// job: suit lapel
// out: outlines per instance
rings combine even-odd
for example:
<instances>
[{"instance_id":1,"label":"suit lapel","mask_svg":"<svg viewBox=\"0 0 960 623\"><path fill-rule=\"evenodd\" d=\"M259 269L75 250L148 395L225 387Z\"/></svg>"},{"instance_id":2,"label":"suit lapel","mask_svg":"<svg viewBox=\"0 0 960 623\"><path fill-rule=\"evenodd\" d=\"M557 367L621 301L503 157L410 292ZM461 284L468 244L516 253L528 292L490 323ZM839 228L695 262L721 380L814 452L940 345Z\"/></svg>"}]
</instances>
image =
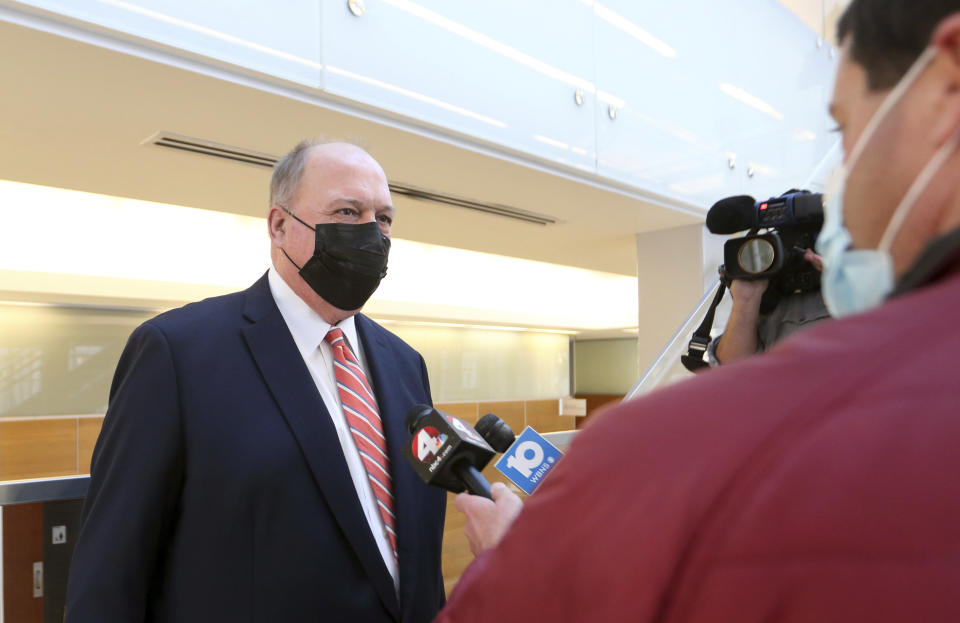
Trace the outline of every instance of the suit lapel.
<instances>
[{"instance_id":1,"label":"suit lapel","mask_svg":"<svg viewBox=\"0 0 960 623\"><path fill-rule=\"evenodd\" d=\"M393 584L368 525L347 467L335 428L299 351L273 299L265 276L248 290L244 316L252 322L243 329L244 338L268 388L303 452L314 478L335 518L389 612L399 621L400 610Z\"/></svg>"},{"instance_id":2,"label":"suit lapel","mask_svg":"<svg viewBox=\"0 0 960 623\"><path fill-rule=\"evenodd\" d=\"M410 436L405 426L405 412L415 403L401 391L404 379L413 375L408 364L402 363L385 339L383 330L365 316L356 315L356 327L364 349L366 366L369 370L383 425L391 465L397 522L398 555L400 571L400 593L402 602L413 598L411 591L415 585L416 558L421 550L419 542L420 533L416 520L421 509L424 487L419 478L402 453L403 444L409 443ZM413 381L419 385L423 381L417 378Z\"/></svg>"}]
</instances>

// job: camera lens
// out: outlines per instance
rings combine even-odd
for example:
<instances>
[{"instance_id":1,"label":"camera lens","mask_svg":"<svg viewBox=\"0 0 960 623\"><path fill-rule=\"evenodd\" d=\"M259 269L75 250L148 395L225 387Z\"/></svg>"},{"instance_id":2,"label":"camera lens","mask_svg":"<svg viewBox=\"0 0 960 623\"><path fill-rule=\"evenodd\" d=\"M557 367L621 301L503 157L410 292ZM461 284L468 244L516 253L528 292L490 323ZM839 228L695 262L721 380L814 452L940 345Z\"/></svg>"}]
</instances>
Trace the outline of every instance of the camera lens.
<instances>
[{"instance_id":1,"label":"camera lens","mask_svg":"<svg viewBox=\"0 0 960 623\"><path fill-rule=\"evenodd\" d=\"M775 250L772 244L767 240L760 238L753 238L744 243L740 248L738 255L738 263L741 269L750 274L759 274L764 272L770 268L773 264L775 259Z\"/></svg>"}]
</instances>

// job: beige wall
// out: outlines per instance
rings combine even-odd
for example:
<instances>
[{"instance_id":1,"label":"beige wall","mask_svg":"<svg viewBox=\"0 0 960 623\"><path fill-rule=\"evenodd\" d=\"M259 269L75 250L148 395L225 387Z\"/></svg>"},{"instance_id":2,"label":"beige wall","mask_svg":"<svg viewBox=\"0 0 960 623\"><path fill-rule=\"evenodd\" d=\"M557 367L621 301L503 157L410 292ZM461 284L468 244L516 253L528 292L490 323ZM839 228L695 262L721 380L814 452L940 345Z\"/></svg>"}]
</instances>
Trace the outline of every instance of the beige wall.
<instances>
[{"instance_id":1,"label":"beige wall","mask_svg":"<svg viewBox=\"0 0 960 623\"><path fill-rule=\"evenodd\" d=\"M703 225L692 225L637 235L639 316L638 354L640 374L645 371L673 335L681 326L703 294L703 266L702 259Z\"/></svg>"}]
</instances>

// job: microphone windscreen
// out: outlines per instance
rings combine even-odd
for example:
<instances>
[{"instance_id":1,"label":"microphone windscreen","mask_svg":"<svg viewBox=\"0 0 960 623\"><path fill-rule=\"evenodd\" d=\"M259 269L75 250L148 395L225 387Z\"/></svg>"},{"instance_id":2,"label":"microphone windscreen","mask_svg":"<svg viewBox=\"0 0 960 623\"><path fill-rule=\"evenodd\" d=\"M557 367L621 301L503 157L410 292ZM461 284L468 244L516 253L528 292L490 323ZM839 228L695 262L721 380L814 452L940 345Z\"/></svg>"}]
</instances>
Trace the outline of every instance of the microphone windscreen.
<instances>
[{"instance_id":1,"label":"microphone windscreen","mask_svg":"<svg viewBox=\"0 0 960 623\"><path fill-rule=\"evenodd\" d=\"M493 449L500 453L505 452L514 442L516 438L511 428L500 418L494 414L489 413L480 418L475 427L475 429Z\"/></svg>"},{"instance_id":2,"label":"microphone windscreen","mask_svg":"<svg viewBox=\"0 0 960 623\"><path fill-rule=\"evenodd\" d=\"M417 427L420 420L434 410L429 405L417 404L409 408L405 417L405 422L408 432L412 434Z\"/></svg>"},{"instance_id":3,"label":"microphone windscreen","mask_svg":"<svg viewBox=\"0 0 960 623\"><path fill-rule=\"evenodd\" d=\"M706 224L709 231L715 234L731 234L750 229L756 225L756 219L755 200L749 196L741 195L723 199L714 204L707 213Z\"/></svg>"}]
</instances>

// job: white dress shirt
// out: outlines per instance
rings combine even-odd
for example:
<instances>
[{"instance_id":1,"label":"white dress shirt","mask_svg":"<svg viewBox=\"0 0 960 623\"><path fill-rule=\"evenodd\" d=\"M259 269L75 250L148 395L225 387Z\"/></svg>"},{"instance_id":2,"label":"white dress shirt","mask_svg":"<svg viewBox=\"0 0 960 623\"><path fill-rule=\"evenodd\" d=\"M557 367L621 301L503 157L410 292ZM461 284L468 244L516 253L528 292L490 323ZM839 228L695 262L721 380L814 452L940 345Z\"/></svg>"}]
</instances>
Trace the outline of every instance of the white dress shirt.
<instances>
[{"instance_id":1,"label":"white dress shirt","mask_svg":"<svg viewBox=\"0 0 960 623\"><path fill-rule=\"evenodd\" d=\"M274 299L313 379L336 430L349 472L368 523L385 564L394 582L395 590L399 585L399 575L398 566L364 465L357 449L343 412L335 379L333 349L324 339L331 326L301 299L271 266L268 276L269 285ZM368 381L373 386L355 325L355 320L352 316L335 325L342 330L347 343L359 361Z\"/></svg>"}]
</instances>

